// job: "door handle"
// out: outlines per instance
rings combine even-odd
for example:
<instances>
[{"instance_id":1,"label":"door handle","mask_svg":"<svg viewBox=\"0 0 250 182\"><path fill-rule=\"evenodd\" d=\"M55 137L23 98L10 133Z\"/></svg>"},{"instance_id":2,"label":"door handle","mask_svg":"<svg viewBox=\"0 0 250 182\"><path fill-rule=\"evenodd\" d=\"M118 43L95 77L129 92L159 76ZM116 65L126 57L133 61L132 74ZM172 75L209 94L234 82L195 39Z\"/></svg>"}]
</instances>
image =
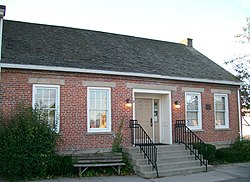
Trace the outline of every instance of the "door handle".
<instances>
[{"instance_id":1,"label":"door handle","mask_svg":"<svg viewBox=\"0 0 250 182\"><path fill-rule=\"evenodd\" d=\"M151 117L150 119L150 125L152 128L153 125L153 121Z\"/></svg>"}]
</instances>

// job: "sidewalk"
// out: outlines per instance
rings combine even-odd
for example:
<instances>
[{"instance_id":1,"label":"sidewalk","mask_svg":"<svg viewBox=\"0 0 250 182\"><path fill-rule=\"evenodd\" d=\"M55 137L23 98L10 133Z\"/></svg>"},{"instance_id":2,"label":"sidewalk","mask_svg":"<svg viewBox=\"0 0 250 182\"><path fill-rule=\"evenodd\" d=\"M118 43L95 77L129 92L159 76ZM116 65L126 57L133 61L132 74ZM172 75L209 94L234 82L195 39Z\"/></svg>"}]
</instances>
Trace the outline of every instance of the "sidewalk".
<instances>
[{"instance_id":1,"label":"sidewalk","mask_svg":"<svg viewBox=\"0 0 250 182\"><path fill-rule=\"evenodd\" d=\"M250 180L250 162L246 163L241 163L222 165L214 166L214 168L212 171L206 172L183 175L168 177L160 178L148 179L144 179L135 175L133 176L119 176L97 177L88 177L78 178L80 177L72 178L60 178L56 179L46 180L36 181L39 182L82 182L80 181L87 182L130 182L128 181L135 182L179 182L177 181L183 182L181 181L188 182L213 182L217 181L240 182L249 182Z\"/></svg>"}]
</instances>

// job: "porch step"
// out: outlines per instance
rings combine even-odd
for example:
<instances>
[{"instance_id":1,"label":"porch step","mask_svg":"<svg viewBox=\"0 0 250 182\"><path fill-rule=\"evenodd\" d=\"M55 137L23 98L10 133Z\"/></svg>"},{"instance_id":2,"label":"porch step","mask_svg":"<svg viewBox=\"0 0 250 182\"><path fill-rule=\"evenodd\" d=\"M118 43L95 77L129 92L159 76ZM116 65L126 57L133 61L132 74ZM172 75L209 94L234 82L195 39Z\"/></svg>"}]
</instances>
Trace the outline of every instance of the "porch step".
<instances>
[{"instance_id":1,"label":"porch step","mask_svg":"<svg viewBox=\"0 0 250 182\"><path fill-rule=\"evenodd\" d=\"M166 157L170 158L173 157L173 158L176 157L180 157L190 155L190 152L187 150L182 149L184 150L169 151L163 152L165 151L159 152L157 152L157 156L159 160L160 159ZM137 159L145 157L144 156L144 154L143 153L139 153L140 152L138 149L138 153L133 153L129 153L129 158L133 159Z\"/></svg>"},{"instance_id":2,"label":"porch step","mask_svg":"<svg viewBox=\"0 0 250 182\"><path fill-rule=\"evenodd\" d=\"M166 170L173 169L171 170L182 168L192 167L195 166L199 166L199 164L200 164L198 160L194 160L192 161L184 161L180 162L166 163L160 162L162 163L158 163L158 169L162 170ZM140 165L136 166L136 171L151 171L153 166L145 164L147 165Z\"/></svg>"},{"instance_id":3,"label":"porch step","mask_svg":"<svg viewBox=\"0 0 250 182\"><path fill-rule=\"evenodd\" d=\"M188 161L192 161L196 158L192 155L185 155L185 156L169 157L165 157L159 158L157 159L157 163L158 165L162 163L172 163L177 162ZM143 158L144 159L138 159L130 161L132 162L132 165L147 165L148 163L148 161Z\"/></svg>"},{"instance_id":4,"label":"porch step","mask_svg":"<svg viewBox=\"0 0 250 182\"><path fill-rule=\"evenodd\" d=\"M190 154L189 150L185 150L185 146L183 145L173 144L175 145L163 145L157 146L157 163L159 175L159 177L171 176L176 175L192 173L205 171L206 170L205 166L201 166L199 160L195 160L195 156ZM123 149L123 152L127 153L132 165L133 165L133 168L137 174L145 178L152 178L157 177L156 172L157 171L153 171L152 165L148 164L148 160L145 158L143 153L140 153L140 151L139 147L128 147Z\"/></svg>"},{"instance_id":5,"label":"porch step","mask_svg":"<svg viewBox=\"0 0 250 182\"><path fill-rule=\"evenodd\" d=\"M159 177L166 177L171 176L182 175L194 173L204 172L206 170L205 167L206 166L192 166L194 167L178 168L180 169L170 170L159 170ZM156 171L154 171L150 170L152 171L141 172L137 172L138 175L144 178L156 178L157 176Z\"/></svg>"}]
</instances>

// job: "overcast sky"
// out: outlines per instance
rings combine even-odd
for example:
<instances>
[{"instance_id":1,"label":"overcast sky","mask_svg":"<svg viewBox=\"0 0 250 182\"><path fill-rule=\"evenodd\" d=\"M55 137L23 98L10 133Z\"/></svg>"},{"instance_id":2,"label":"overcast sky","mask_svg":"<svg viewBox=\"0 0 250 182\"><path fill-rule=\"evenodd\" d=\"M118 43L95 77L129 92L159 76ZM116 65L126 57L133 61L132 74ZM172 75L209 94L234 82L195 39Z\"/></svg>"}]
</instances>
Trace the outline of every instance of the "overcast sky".
<instances>
[{"instance_id":1,"label":"overcast sky","mask_svg":"<svg viewBox=\"0 0 250 182\"><path fill-rule=\"evenodd\" d=\"M1 0L1 5L6 5L6 14L5 19L45 24L56 25L79 28L108 32L161 40L175 42L179 42L186 38L192 38L194 47L199 51L223 67L223 62L233 57L239 53L250 49L250 47L244 48L235 43L235 35L241 31L241 27L246 24L246 17L250 17L250 0Z\"/></svg>"}]
</instances>

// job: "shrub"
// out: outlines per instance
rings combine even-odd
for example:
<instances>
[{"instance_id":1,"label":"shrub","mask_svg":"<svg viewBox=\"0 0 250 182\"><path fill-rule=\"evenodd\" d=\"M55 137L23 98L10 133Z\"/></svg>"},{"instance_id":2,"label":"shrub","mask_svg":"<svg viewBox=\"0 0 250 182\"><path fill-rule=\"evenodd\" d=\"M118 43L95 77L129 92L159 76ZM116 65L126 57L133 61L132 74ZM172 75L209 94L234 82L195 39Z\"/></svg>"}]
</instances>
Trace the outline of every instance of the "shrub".
<instances>
[{"instance_id":1,"label":"shrub","mask_svg":"<svg viewBox=\"0 0 250 182\"><path fill-rule=\"evenodd\" d=\"M68 176L73 174L75 172L74 170L72 158L71 156L62 156L57 154L53 154L55 155L52 155L49 161L48 165L47 172L49 176L59 176L64 175Z\"/></svg>"},{"instance_id":2,"label":"shrub","mask_svg":"<svg viewBox=\"0 0 250 182\"><path fill-rule=\"evenodd\" d=\"M216 153L216 157L217 161L221 163L221 162L224 163L226 162L229 163L242 162L243 161L243 157L240 151L238 151L232 148L220 148L222 149L217 149Z\"/></svg>"},{"instance_id":3,"label":"shrub","mask_svg":"<svg viewBox=\"0 0 250 182\"><path fill-rule=\"evenodd\" d=\"M216 160L220 162L225 162L232 163L241 162L250 161L250 141L248 140L242 139L244 140L238 140L228 148L222 148L217 150L216 153Z\"/></svg>"},{"instance_id":4,"label":"shrub","mask_svg":"<svg viewBox=\"0 0 250 182\"><path fill-rule=\"evenodd\" d=\"M244 139L240 140L238 140L233 144L232 144L231 148L235 150L240 152L242 157L243 157L243 161L250 161L250 140Z\"/></svg>"},{"instance_id":5,"label":"shrub","mask_svg":"<svg viewBox=\"0 0 250 182\"><path fill-rule=\"evenodd\" d=\"M122 131L124 124L124 123L122 120L119 124L118 130L114 139L112 146L112 152L122 152L122 138L123 134L122 136Z\"/></svg>"},{"instance_id":6,"label":"shrub","mask_svg":"<svg viewBox=\"0 0 250 182\"><path fill-rule=\"evenodd\" d=\"M204 155L205 155L205 148L207 148L207 159L209 163L210 164L214 162L215 161L215 157L216 147L214 145L210 144L197 144L193 146L195 147L193 148L198 149L199 153L199 154Z\"/></svg>"},{"instance_id":7,"label":"shrub","mask_svg":"<svg viewBox=\"0 0 250 182\"><path fill-rule=\"evenodd\" d=\"M121 167L121 174L126 175L130 175L134 174L134 171L132 165L131 167L131 163L126 153L124 153L122 154L123 158L123 163L124 161L125 165Z\"/></svg>"},{"instance_id":8,"label":"shrub","mask_svg":"<svg viewBox=\"0 0 250 182\"><path fill-rule=\"evenodd\" d=\"M1 148L0 153L0 176L12 181L30 180L36 178L44 178L55 174L59 175L59 172L53 171L55 164L61 166L66 162L67 164L66 166L70 165L70 161L65 158L59 159L60 157L55 154L55 150L57 137L57 134L50 129L47 125L41 118L37 111L32 110L31 108L27 108L17 107L16 111L14 111L10 120L3 122L2 120L0 123L0 144Z\"/></svg>"}]
</instances>

